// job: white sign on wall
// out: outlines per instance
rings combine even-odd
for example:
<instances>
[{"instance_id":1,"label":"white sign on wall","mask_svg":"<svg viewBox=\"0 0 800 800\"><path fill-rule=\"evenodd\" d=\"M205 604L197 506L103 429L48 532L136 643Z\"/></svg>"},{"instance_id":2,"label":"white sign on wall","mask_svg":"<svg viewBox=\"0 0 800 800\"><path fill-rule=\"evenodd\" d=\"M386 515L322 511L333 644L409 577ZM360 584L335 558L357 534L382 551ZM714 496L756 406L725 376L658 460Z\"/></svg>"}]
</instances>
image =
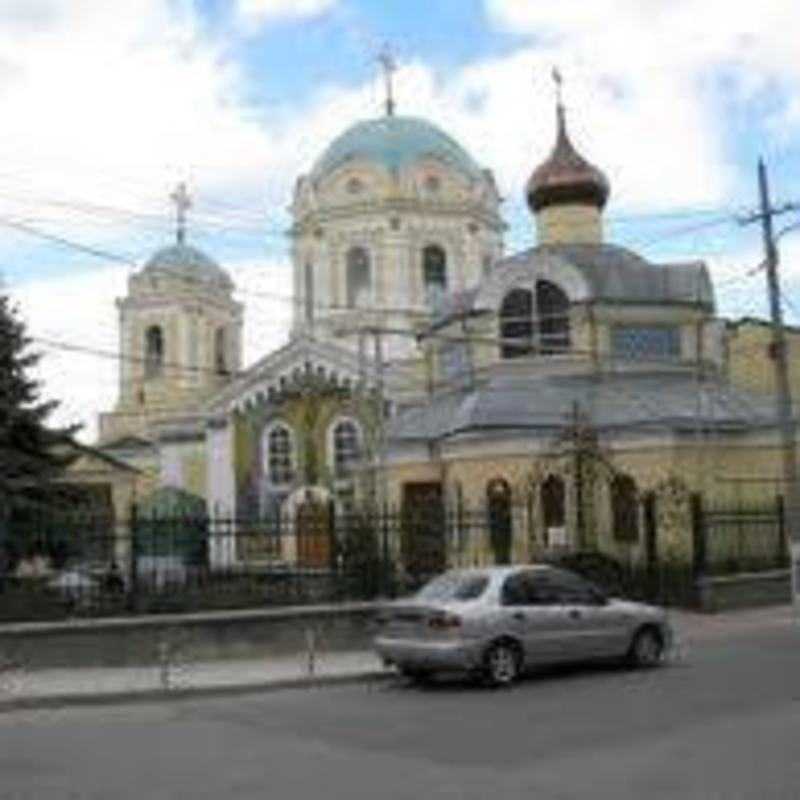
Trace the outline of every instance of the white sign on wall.
<instances>
[{"instance_id":1,"label":"white sign on wall","mask_svg":"<svg viewBox=\"0 0 800 800\"><path fill-rule=\"evenodd\" d=\"M550 547L565 547L567 544L566 529L563 527L549 527L547 532L548 534L548 543Z\"/></svg>"}]
</instances>

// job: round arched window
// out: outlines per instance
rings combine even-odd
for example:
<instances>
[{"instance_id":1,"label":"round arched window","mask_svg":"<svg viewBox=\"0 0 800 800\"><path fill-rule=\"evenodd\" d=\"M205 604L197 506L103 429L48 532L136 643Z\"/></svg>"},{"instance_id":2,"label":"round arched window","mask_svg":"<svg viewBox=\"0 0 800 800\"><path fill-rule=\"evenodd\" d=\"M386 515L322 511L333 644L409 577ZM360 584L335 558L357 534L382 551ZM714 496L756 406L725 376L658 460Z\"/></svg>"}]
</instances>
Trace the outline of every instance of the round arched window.
<instances>
[{"instance_id":1,"label":"round arched window","mask_svg":"<svg viewBox=\"0 0 800 800\"><path fill-rule=\"evenodd\" d=\"M156 377L162 374L164 363L164 339L161 327L157 325L153 325L147 328L145 335L145 378L151 378Z\"/></svg>"},{"instance_id":2,"label":"round arched window","mask_svg":"<svg viewBox=\"0 0 800 800\"><path fill-rule=\"evenodd\" d=\"M334 473L338 477L350 477L361 456L361 444L359 428L353 420L341 420L334 426L332 434L333 458Z\"/></svg>"},{"instance_id":3,"label":"round arched window","mask_svg":"<svg viewBox=\"0 0 800 800\"><path fill-rule=\"evenodd\" d=\"M368 251L362 247L353 247L348 251L346 259L347 299L347 305L351 308L363 307L369 304L371 291L371 276L370 259Z\"/></svg>"},{"instance_id":4,"label":"round arched window","mask_svg":"<svg viewBox=\"0 0 800 800\"><path fill-rule=\"evenodd\" d=\"M294 451L291 430L283 424L277 424L267 431L267 474L270 483L274 485L284 485L292 482L294 478Z\"/></svg>"},{"instance_id":5,"label":"round arched window","mask_svg":"<svg viewBox=\"0 0 800 800\"><path fill-rule=\"evenodd\" d=\"M432 307L437 304L446 291L447 287L447 261L446 254L443 248L434 244L423 248L423 278L428 305Z\"/></svg>"}]
</instances>

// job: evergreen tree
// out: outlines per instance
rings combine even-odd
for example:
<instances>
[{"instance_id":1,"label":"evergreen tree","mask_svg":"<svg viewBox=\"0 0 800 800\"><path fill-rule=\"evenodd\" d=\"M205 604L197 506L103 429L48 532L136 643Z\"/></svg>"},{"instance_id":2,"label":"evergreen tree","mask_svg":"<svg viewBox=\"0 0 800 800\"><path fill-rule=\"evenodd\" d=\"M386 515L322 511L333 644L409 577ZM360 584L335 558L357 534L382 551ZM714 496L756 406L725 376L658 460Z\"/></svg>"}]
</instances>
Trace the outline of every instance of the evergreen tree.
<instances>
[{"instance_id":1,"label":"evergreen tree","mask_svg":"<svg viewBox=\"0 0 800 800\"><path fill-rule=\"evenodd\" d=\"M40 383L30 375L42 356L30 349L31 341L17 310L11 303L8 296L0 293L0 508L8 508L15 502L46 502L48 497L47 483L59 474L74 456L67 445L79 426L59 429L48 428L45 423L48 417L58 405L58 401L43 401L40 397Z\"/></svg>"}]
</instances>

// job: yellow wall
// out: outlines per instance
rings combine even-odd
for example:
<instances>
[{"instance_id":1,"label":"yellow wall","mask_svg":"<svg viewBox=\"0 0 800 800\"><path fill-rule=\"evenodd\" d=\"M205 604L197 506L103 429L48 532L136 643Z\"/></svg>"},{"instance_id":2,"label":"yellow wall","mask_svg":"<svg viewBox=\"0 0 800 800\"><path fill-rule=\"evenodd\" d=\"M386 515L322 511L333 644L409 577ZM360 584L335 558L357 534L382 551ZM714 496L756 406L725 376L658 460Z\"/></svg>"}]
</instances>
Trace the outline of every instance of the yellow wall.
<instances>
[{"instance_id":1,"label":"yellow wall","mask_svg":"<svg viewBox=\"0 0 800 800\"><path fill-rule=\"evenodd\" d=\"M775 375L775 363L769 356L769 345L772 339L771 327L763 322L744 320L728 326L727 337L727 373L733 384L743 391L774 397L776 384ZM787 328L787 337L790 384L795 408L800 407L800 330Z\"/></svg>"}]
</instances>

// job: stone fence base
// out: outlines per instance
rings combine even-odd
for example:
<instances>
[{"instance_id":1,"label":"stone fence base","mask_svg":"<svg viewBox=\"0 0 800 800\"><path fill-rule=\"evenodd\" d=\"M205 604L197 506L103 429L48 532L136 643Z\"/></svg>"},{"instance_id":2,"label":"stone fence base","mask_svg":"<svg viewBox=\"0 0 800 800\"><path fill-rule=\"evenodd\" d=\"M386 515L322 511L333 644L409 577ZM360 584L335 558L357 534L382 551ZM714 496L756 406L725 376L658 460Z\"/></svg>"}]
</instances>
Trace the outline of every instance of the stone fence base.
<instances>
[{"instance_id":1,"label":"stone fence base","mask_svg":"<svg viewBox=\"0 0 800 800\"><path fill-rule=\"evenodd\" d=\"M707 612L781 604L791 602L790 570L785 569L753 573L744 573L728 576L705 577L698 580L697 585L699 604L699 610Z\"/></svg>"},{"instance_id":2,"label":"stone fence base","mask_svg":"<svg viewBox=\"0 0 800 800\"><path fill-rule=\"evenodd\" d=\"M373 620L381 603L343 603L337 604L253 610L212 612L191 614L163 614L147 616L45 623L15 623L0 625L0 663L12 663L29 670L55 668L152 666L161 662L167 653L171 659L184 662L302 655L310 651L327 652L368 649L373 633Z\"/></svg>"}]
</instances>

